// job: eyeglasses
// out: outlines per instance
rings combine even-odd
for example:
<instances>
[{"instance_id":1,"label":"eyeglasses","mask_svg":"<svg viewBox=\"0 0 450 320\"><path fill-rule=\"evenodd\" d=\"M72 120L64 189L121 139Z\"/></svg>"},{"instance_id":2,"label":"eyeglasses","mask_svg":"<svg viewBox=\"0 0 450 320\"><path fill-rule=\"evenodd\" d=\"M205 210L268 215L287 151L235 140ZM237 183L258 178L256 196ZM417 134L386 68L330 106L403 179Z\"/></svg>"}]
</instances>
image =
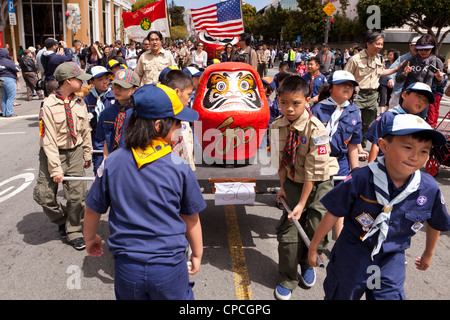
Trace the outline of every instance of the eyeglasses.
<instances>
[{"instance_id":1,"label":"eyeglasses","mask_svg":"<svg viewBox=\"0 0 450 320\"><path fill-rule=\"evenodd\" d=\"M144 43L145 47L146 46L150 45L150 43Z\"/></svg>"}]
</instances>

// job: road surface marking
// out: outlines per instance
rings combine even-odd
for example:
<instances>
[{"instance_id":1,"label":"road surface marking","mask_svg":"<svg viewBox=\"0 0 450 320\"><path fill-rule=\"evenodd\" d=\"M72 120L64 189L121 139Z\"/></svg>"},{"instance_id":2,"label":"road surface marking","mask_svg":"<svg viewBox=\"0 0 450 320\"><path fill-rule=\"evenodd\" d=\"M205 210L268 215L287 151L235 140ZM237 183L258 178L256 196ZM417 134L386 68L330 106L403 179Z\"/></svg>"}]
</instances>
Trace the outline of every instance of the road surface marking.
<instances>
[{"instance_id":1,"label":"road surface marking","mask_svg":"<svg viewBox=\"0 0 450 320\"><path fill-rule=\"evenodd\" d=\"M224 205L226 228L227 226L227 234L231 259L233 275L235 284L235 291L238 300L253 300L253 295L251 287L251 283L249 277L242 243L235 207L234 205Z\"/></svg>"},{"instance_id":2,"label":"road surface marking","mask_svg":"<svg viewBox=\"0 0 450 320\"><path fill-rule=\"evenodd\" d=\"M11 187L7 188L3 191L0 193L1 197L0 198L0 203L12 197L18 193L24 190L34 179L34 174L30 173L23 173L25 174L20 174L3 181L4 182L0 182L0 187L14 180L19 179L24 179L25 181L23 182L21 186L11 192L10 191L15 188Z\"/></svg>"}]
</instances>

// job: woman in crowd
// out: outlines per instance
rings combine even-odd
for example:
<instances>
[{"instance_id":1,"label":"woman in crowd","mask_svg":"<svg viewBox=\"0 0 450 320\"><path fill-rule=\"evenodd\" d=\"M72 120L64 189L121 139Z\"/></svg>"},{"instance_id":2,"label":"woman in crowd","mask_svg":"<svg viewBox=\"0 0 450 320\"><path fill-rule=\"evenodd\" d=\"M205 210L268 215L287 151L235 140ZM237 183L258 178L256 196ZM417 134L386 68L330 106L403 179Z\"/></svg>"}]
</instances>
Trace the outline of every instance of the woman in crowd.
<instances>
[{"instance_id":1,"label":"woman in crowd","mask_svg":"<svg viewBox=\"0 0 450 320\"><path fill-rule=\"evenodd\" d=\"M198 68L201 68L202 70L207 67L207 55L206 51L203 51L203 43L198 43L195 51L192 52L192 62L196 64Z\"/></svg>"}]
</instances>

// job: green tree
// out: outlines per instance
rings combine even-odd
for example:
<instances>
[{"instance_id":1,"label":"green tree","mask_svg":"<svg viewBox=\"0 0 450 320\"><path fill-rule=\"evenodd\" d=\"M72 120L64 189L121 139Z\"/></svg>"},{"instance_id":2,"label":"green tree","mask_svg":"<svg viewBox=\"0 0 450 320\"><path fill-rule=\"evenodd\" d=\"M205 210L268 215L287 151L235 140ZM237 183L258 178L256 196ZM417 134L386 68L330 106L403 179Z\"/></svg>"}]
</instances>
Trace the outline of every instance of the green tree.
<instances>
[{"instance_id":1,"label":"green tree","mask_svg":"<svg viewBox=\"0 0 450 320\"><path fill-rule=\"evenodd\" d=\"M357 9L360 22L365 25L367 20L372 14L367 12L367 8L371 5L375 5L380 8L381 16L381 29L392 27L399 27L406 25L419 34L429 34L435 37L437 41L437 45L436 52L438 52L445 38L450 32L450 4L450 0L399 0L395 1L387 0L360 0L357 5Z\"/></svg>"},{"instance_id":2,"label":"green tree","mask_svg":"<svg viewBox=\"0 0 450 320\"><path fill-rule=\"evenodd\" d=\"M171 25L174 26L186 26L186 25L183 19L183 15L185 8L181 6L173 6L168 9L170 16Z\"/></svg>"},{"instance_id":3,"label":"green tree","mask_svg":"<svg viewBox=\"0 0 450 320\"><path fill-rule=\"evenodd\" d=\"M188 36L188 34L186 30L186 26L182 26L179 25L175 26L170 27L170 31L171 37L169 37L173 40L178 40L182 39L183 40L187 38Z\"/></svg>"},{"instance_id":4,"label":"green tree","mask_svg":"<svg viewBox=\"0 0 450 320\"><path fill-rule=\"evenodd\" d=\"M138 10L144 7L149 4L157 2L159 0L137 0L132 6L131 11L133 12Z\"/></svg>"},{"instance_id":5,"label":"green tree","mask_svg":"<svg viewBox=\"0 0 450 320\"><path fill-rule=\"evenodd\" d=\"M303 39L310 42L316 40L320 36L324 35L325 31L326 23L327 16L323 10L324 5L321 4L321 1L317 0L297 0L298 6L301 10L298 15L291 16L291 19L298 19L296 24L299 24L299 35L301 35ZM284 32L283 35L284 38Z\"/></svg>"}]
</instances>

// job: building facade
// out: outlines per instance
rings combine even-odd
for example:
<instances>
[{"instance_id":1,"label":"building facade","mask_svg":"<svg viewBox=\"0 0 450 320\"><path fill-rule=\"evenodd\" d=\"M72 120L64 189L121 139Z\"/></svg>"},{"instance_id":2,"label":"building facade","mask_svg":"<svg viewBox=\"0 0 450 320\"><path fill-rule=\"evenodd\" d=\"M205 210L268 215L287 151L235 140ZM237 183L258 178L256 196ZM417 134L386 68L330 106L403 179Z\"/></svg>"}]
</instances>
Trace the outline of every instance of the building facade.
<instances>
[{"instance_id":1,"label":"building facade","mask_svg":"<svg viewBox=\"0 0 450 320\"><path fill-rule=\"evenodd\" d=\"M110 44L119 39L126 43L128 40L124 31L121 17L123 11L131 11L131 7L135 0L22 0L15 0L15 8L17 19L17 24L14 28L16 46L24 48L42 46L48 37L53 37L59 40L64 40L70 48L73 39L80 40L85 44L89 45L96 41L106 44ZM9 31L9 25L7 24L4 34L4 43L9 44L11 41L11 36Z\"/></svg>"}]
</instances>

